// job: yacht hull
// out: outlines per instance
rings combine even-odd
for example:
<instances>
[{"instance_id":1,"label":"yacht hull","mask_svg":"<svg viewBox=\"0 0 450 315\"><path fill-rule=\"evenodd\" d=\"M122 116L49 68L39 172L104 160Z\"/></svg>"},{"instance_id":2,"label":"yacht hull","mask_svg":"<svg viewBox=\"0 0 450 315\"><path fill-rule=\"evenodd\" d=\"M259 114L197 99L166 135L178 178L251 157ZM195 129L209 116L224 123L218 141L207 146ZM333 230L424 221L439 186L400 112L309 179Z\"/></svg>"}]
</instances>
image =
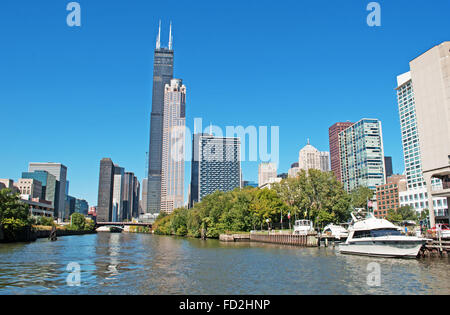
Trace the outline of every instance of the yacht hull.
<instances>
[{"instance_id":1,"label":"yacht hull","mask_svg":"<svg viewBox=\"0 0 450 315\"><path fill-rule=\"evenodd\" d=\"M349 254L369 256L377 257L394 258L416 258L418 255L420 250L425 242L423 241L398 242L374 241L369 241L367 242L357 242L349 244L339 244L339 252L343 254Z\"/></svg>"}]
</instances>

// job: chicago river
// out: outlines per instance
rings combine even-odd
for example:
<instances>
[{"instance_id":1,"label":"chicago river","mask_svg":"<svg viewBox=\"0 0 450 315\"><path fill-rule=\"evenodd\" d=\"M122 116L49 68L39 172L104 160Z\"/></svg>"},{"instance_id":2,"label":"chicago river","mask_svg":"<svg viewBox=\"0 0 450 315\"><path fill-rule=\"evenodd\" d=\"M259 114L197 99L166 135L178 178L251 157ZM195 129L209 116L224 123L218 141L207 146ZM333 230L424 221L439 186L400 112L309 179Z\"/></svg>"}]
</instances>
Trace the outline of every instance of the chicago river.
<instances>
[{"instance_id":1,"label":"chicago river","mask_svg":"<svg viewBox=\"0 0 450 315\"><path fill-rule=\"evenodd\" d=\"M414 259L410 260L376 258L342 255L332 248L304 248L247 242L222 243L217 240L203 240L141 234L129 234L100 233L91 235L60 237L56 243L41 239L32 243L0 244L0 294L192 294L196 295L215 294L387 294L450 294L449 259L445 258ZM368 265L379 264L380 276L378 285L373 285L368 281L371 271ZM71 269L74 265L79 267L79 286L70 282L75 269Z\"/></svg>"}]
</instances>

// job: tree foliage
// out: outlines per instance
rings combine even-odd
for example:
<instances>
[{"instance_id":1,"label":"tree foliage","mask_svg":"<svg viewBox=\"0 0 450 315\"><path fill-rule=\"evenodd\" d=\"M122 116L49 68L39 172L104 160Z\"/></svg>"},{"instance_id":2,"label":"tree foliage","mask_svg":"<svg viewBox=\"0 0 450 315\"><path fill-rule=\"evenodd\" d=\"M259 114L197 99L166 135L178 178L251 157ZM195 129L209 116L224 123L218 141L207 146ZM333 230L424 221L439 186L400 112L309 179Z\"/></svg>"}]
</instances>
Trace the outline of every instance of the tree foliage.
<instances>
[{"instance_id":1,"label":"tree foliage","mask_svg":"<svg viewBox=\"0 0 450 315\"><path fill-rule=\"evenodd\" d=\"M288 212L297 217L310 219L318 225L345 222L350 218L350 206L351 198L344 190L342 186L331 172L323 172L316 170L300 171L296 178L283 179L280 184L274 184L272 189L263 189L248 187L227 192L218 191L204 198L191 209L176 209L171 215L160 215L153 226L156 234L199 237L203 234L210 238L217 238L220 234L228 232L247 232L253 229L267 227L266 220L276 224L287 221Z\"/></svg>"},{"instance_id":2,"label":"tree foliage","mask_svg":"<svg viewBox=\"0 0 450 315\"><path fill-rule=\"evenodd\" d=\"M374 195L374 191L367 187L361 186L352 191L350 194L351 200L351 206L354 208L366 208L367 206L368 200L372 199Z\"/></svg>"},{"instance_id":3,"label":"tree foliage","mask_svg":"<svg viewBox=\"0 0 450 315\"><path fill-rule=\"evenodd\" d=\"M89 218L85 218L84 214L78 213L73 213L71 217L71 223L69 227L68 225L68 229L76 231L93 231L95 228L95 222Z\"/></svg>"},{"instance_id":4,"label":"tree foliage","mask_svg":"<svg viewBox=\"0 0 450 315\"><path fill-rule=\"evenodd\" d=\"M8 239L15 239L16 234L24 229L31 227L31 221L30 214L28 206L20 201L19 194L15 194L9 189L5 188L5 189L0 190L0 227L4 232Z\"/></svg>"},{"instance_id":5,"label":"tree foliage","mask_svg":"<svg viewBox=\"0 0 450 315\"><path fill-rule=\"evenodd\" d=\"M323 225L329 223L338 223L348 220L350 216L350 199L348 195L344 190L341 184L331 172L322 172L311 168L309 171L301 170L296 178L291 178L284 180L274 188L285 202L290 206L293 213L301 218L309 219L318 224Z\"/></svg>"},{"instance_id":6,"label":"tree foliage","mask_svg":"<svg viewBox=\"0 0 450 315\"><path fill-rule=\"evenodd\" d=\"M420 218L416 211L411 207L409 206L404 206L402 207L401 207L396 210L390 209L387 213L386 219L391 222L412 221L418 221Z\"/></svg>"}]
</instances>

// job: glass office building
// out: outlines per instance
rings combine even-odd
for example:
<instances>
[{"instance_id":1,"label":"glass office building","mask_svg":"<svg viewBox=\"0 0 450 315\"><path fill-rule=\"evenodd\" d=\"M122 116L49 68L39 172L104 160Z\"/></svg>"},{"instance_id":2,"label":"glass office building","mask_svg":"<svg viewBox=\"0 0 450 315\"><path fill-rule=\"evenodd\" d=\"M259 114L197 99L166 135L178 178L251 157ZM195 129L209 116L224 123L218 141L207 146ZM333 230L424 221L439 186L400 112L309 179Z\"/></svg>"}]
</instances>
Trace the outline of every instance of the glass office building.
<instances>
[{"instance_id":1,"label":"glass office building","mask_svg":"<svg viewBox=\"0 0 450 315\"><path fill-rule=\"evenodd\" d=\"M53 207L55 205L56 191L56 177L46 171L36 171L32 172L22 172L22 178L27 179L34 179L40 181L42 185L42 192L41 199L52 202Z\"/></svg>"},{"instance_id":2,"label":"glass office building","mask_svg":"<svg viewBox=\"0 0 450 315\"><path fill-rule=\"evenodd\" d=\"M193 153L193 164L191 182L191 196L190 205L193 206L196 202L200 202L204 197L217 191L227 192L241 187L240 138L231 138L217 137L202 134L204 135L194 135Z\"/></svg>"},{"instance_id":3,"label":"glass office building","mask_svg":"<svg viewBox=\"0 0 450 315\"><path fill-rule=\"evenodd\" d=\"M385 184L385 177L384 154L382 132L381 122L376 119L363 119L344 130L339 135L339 144L341 163L341 177L345 189L349 192L361 186L368 187L375 191L376 186Z\"/></svg>"}]
</instances>

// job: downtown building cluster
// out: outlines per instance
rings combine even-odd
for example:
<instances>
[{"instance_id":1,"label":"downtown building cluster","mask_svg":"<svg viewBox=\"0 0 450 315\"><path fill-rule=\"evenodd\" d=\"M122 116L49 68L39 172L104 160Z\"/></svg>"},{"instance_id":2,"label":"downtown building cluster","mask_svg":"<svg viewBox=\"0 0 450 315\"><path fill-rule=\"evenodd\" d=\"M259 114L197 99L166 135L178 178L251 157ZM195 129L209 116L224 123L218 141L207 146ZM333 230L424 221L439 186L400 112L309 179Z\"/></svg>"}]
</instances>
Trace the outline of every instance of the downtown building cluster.
<instances>
[{"instance_id":1,"label":"downtown building cluster","mask_svg":"<svg viewBox=\"0 0 450 315\"><path fill-rule=\"evenodd\" d=\"M103 158L100 162L99 186L96 213L97 222L123 222L128 221L139 216L139 208L140 184L134 173L126 172L124 168L116 164L109 158Z\"/></svg>"},{"instance_id":2,"label":"downtown building cluster","mask_svg":"<svg viewBox=\"0 0 450 315\"><path fill-rule=\"evenodd\" d=\"M30 212L33 216L37 216L52 217L60 222L67 221L73 213L79 213L87 216L89 212L89 206L87 201L83 199L79 199L69 195L69 182L67 179L67 167L60 163L45 162L43 163L29 163L28 171L22 172L21 177L16 181L9 179L0 179L0 189L7 188L20 195L21 201L29 206Z\"/></svg>"},{"instance_id":3,"label":"downtown building cluster","mask_svg":"<svg viewBox=\"0 0 450 315\"><path fill-rule=\"evenodd\" d=\"M264 163L260 163L258 171L258 188L271 188L272 184L281 182L282 179L296 177L301 170L307 171L310 169L315 169L324 172L330 171L330 155L328 151L319 151L318 149L311 145L309 139L308 139L307 143L299 152L298 162L294 162L288 172L288 173L277 174L277 164L272 162Z\"/></svg>"},{"instance_id":4,"label":"downtown building cluster","mask_svg":"<svg viewBox=\"0 0 450 315\"><path fill-rule=\"evenodd\" d=\"M187 206L192 207L206 196L216 191L227 191L248 186L267 188L287 177L295 177L300 170L316 169L325 172L332 171L348 193L362 186L374 190L373 206L376 217L386 217L388 210L409 206L419 212L429 208L431 220L448 221L448 198L450 194L450 187L447 169L450 159L450 140L450 126L444 115L450 109L449 100L449 43L445 42L433 48L410 63L411 71L398 77L397 94L405 167L405 175L393 174L392 158L384 153L382 123L376 118L363 118L356 122L337 122L328 129L329 151L320 151L309 143L299 151L298 161L293 163L287 174L277 174L277 164L269 162L260 164L258 170L258 183L243 181L240 158L240 138L215 137L211 132L200 132L192 134L192 155L191 178L187 200L185 205L184 186L186 103L187 90L182 80L174 78L174 53L171 27L168 48L161 47L161 29L160 25L154 56L153 84L147 178L143 179L142 198L135 208L122 210L121 202L113 197L115 184L112 176L114 165L110 161L106 179L100 174L98 210L101 220L117 220L134 218L144 214L171 213L174 209ZM134 189L134 193L139 199L139 192Z\"/></svg>"},{"instance_id":5,"label":"downtown building cluster","mask_svg":"<svg viewBox=\"0 0 450 315\"><path fill-rule=\"evenodd\" d=\"M374 190L376 195L375 216L384 218L389 210L409 206L419 212L428 208L432 225L436 222L449 222L448 201L450 194L450 140L450 121L448 120L450 108L450 42L445 42L434 47L410 62L410 71L397 77L397 96L405 171L404 175L392 175L392 158L384 156L381 122L375 119L363 119L357 123L339 122L329 128L331 169L349 192L360 186L365 186Z\"/></svg>"},{"instance_id":6,"label":"downtown building cluster","mask_svg":"<svg viewBox=\"0 0 450 315\"><path fill-rule=\"evenodd\" d=\"M170 26L168 47L161 47L161 25L160 23L154 54L152 104L150 123L150 136L148 156L148 169L147 178L142 179L142 196L139 202L139 182L135 176L132 183L128 184L130 188L122 188L127 196L130 190L134 192L128 197L128 207L124 195L119 193L119 179L113 175L118 169L109 158L103 159L100 164L97 216L97 222L119 222L136 219L153 219L161 212L170 213L175 209L187 206L193 206L205 196L217 191L227 191L242 187L240 156L240 138L227 138L214 136L210 133L197 133L193 135L192 154L191 180L187 205L185 201L184 185L185 179L186 99L187 90L182 80L174 77L174 56L172 30Z\"/></svg>"},{"instance_id":7,"label":"downtown building cluster","mask_svg":"<svg viewBox=\"0 0 450 315\"><path fill-rule=\"evenodd\" d=\"M384 154L382 126L378 119L364 118L355 123L348 121L335 123L328 129L329 141L329 152L321 152L308 143L299 153L299 161L292 164L288 172L288 177L296 177L300 170L317 169L323 171L331 170L347 192L351 192L359 187L368 187L374 191L374 197L371 203L375 216L381 218L386 216L389 210L395 210L406 205L420 213L427 208L430 212L430 220L432 225L436 222L449 223L448 205L450 194L450 122L448 118L450 109L450 42L443 42L410 62L410 71L397 77L397 98L405 166L405 172L401 175L393 173L392 158ZM274 163L263 163L259 165L258 184L260 188L270 188L270 184L281 180Z\"/></svg>"}]
</instances>

